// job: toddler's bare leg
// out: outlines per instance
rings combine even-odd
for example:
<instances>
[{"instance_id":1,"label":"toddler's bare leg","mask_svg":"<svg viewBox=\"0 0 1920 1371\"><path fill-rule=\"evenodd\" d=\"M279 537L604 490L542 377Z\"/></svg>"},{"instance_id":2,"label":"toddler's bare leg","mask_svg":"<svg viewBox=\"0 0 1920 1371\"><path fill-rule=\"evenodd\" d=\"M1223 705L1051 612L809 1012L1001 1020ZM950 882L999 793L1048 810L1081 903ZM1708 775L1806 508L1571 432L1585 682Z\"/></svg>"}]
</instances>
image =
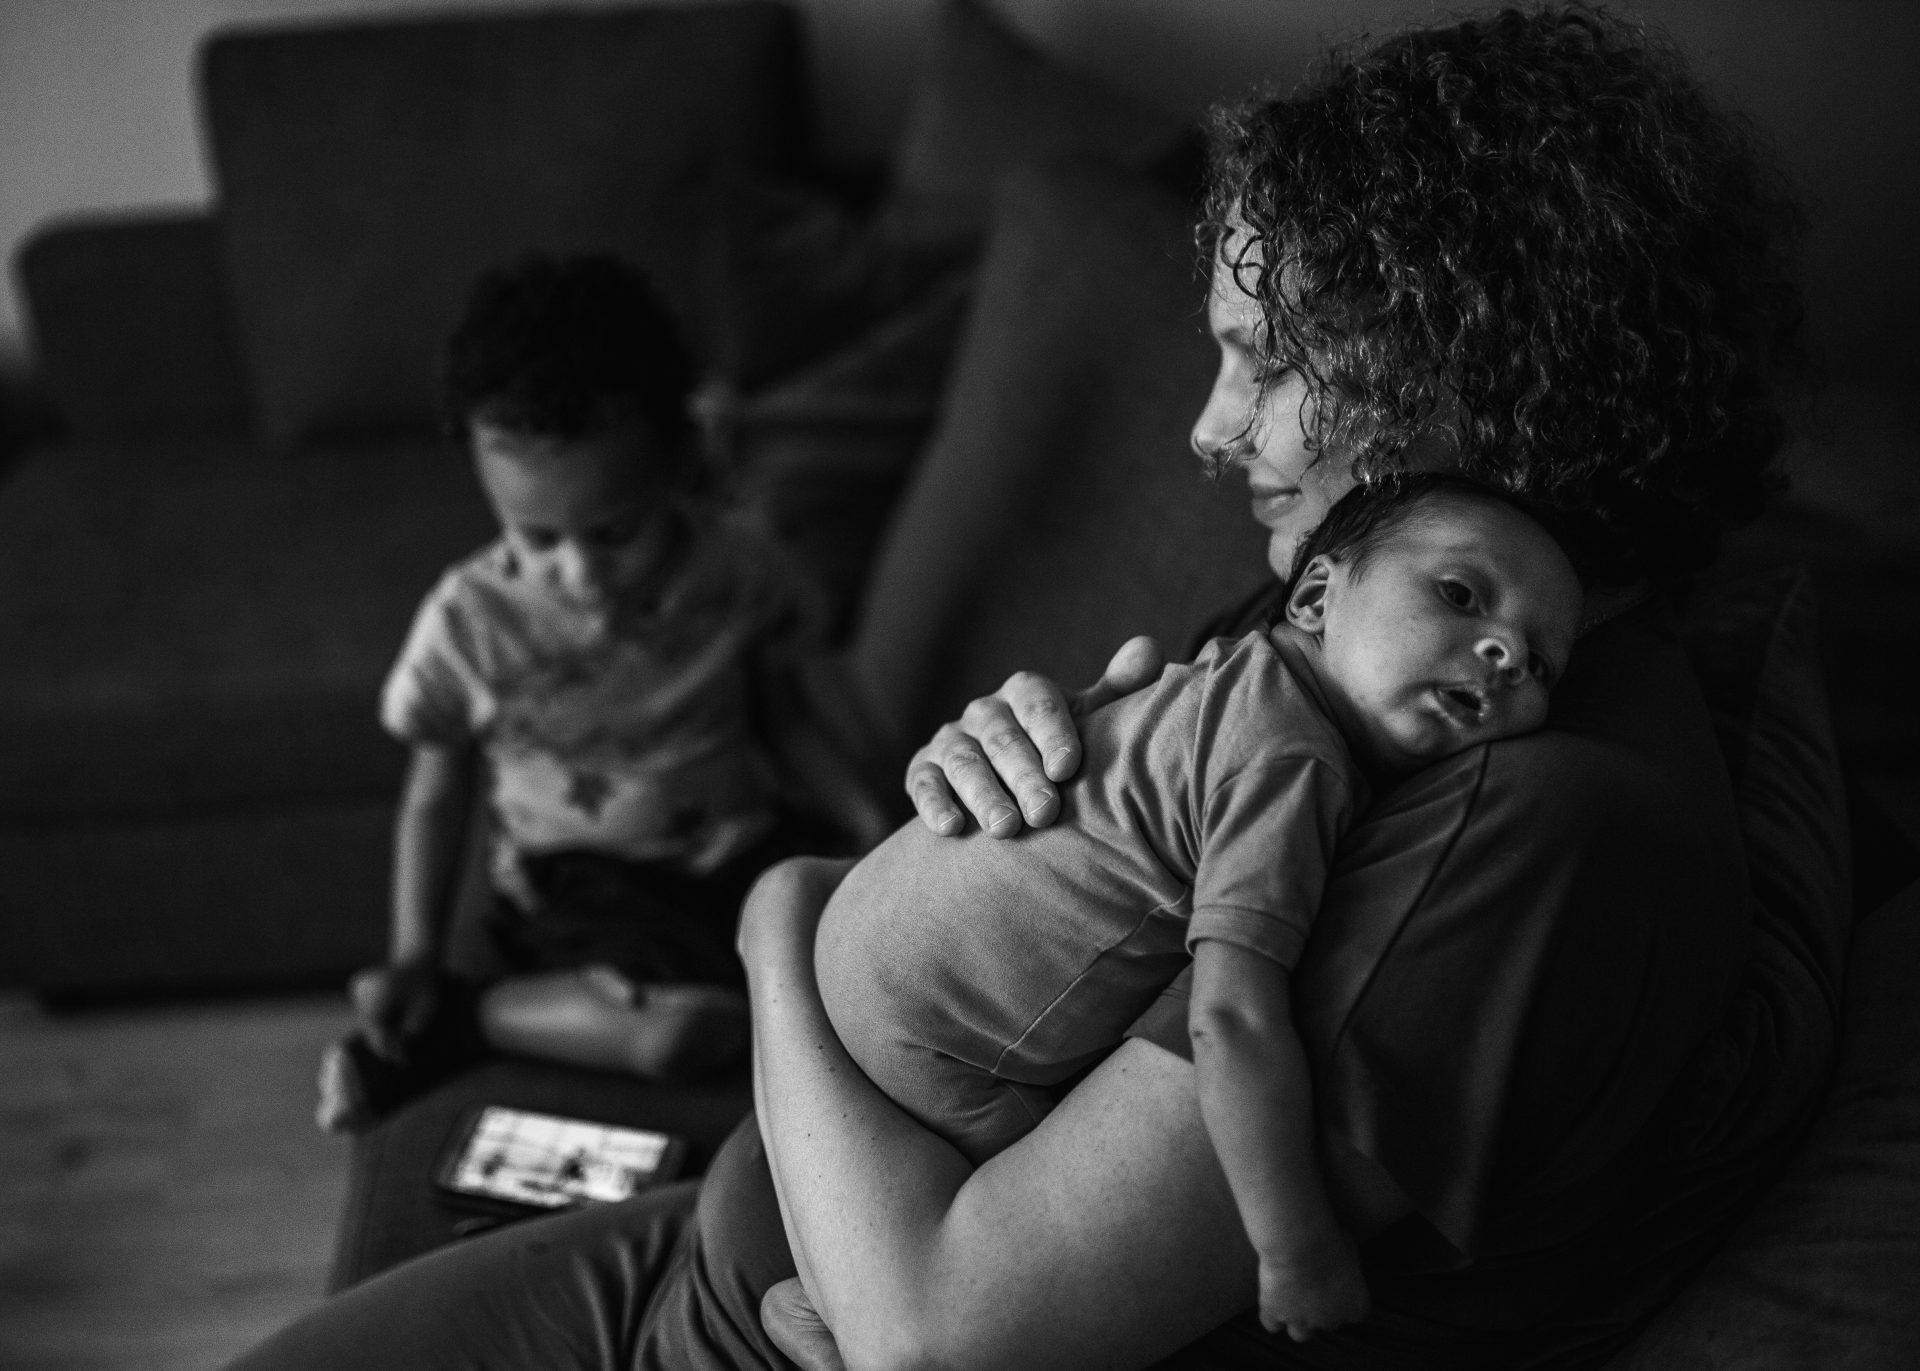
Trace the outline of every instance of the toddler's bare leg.
<instances>
[{"instance_id":1,"label":"toddler's bare leg","mask_svg":"<svg viewBox=\"0 0 1920 1371\"><path fill-rule=\"evenodd\" d=\"M785 1356L805 1371L844 1371L844 1364L831 1331L815 1309L798 1277L775 1284L767 1290L760 1307L761 1324L768 1335Z\"/></svg>"},{"instance_id":2,"label":"toddler's bare leg","mask_svg":"<svg viewBox=\"0 0 1920 1371\"><path fill-rule=\"evenodd\" d=\"M577 970L513 977L494 986L481 998L481 1025L487 1039L501 1050L596 1068L629 1071L652 1079L688 1079L742 1060L749 1040L745 995L727 986L696 984L636 984L609 967L593 966Z\"/></svg>"}]
</instances>

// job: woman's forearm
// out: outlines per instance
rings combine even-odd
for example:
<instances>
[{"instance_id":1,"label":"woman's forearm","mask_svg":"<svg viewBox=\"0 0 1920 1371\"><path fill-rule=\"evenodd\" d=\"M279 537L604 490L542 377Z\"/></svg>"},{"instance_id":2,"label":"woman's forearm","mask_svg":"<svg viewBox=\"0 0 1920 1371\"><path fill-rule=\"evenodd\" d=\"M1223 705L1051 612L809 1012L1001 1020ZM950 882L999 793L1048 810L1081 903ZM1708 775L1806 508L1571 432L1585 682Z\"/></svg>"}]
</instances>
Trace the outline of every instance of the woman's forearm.
<instances>
[{"instance_id":1,"label":"woman's forearm","mask_svg":"<svg viewBox=\"0 0 1920 1371\"><path fill-rule=\"evenodd\" d=\"M890 1364L906 1354L890 1345L893 1334L911 1330L923 1294L932 1287L935 1236L970 1168L957 1152L906 1116L868 1081L841 1046L820 1000L813 970L811 924L765 942L750 968L750 988L755 1041L754 1088L771 1169L802 1276L852 1365ZM786 1145L797 1137L814 1145Z\"/></svg>"},{"instance_id":2,"label":"woman's forearm","mask_svg":"<svg viewBox=\"0 0 1920 1371\"><path fill-rule=\"evenodd\" d=\"M1190 1065L1156 1046L1126 1043L1027 1137L977 1170L881 1095L842 1049L820 1001L812 965L812 938L825 890L778 868L749 902L742 934L754 1009L756 1090L770 1162L802 1266L851 1368L900 1366L1108 1368L1149 1365L1252 1302L1254 1264L1228 1190L1201 1127Z\"/></svg>"}]
</instances>

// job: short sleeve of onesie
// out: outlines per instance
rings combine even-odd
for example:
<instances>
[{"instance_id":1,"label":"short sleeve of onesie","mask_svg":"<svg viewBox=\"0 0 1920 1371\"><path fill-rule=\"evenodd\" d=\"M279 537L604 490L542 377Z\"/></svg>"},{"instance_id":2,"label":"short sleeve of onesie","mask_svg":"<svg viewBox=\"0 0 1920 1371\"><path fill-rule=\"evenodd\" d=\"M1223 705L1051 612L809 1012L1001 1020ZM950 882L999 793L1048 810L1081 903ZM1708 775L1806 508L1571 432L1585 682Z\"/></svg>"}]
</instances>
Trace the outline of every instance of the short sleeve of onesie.
<instances>
[{"instance_id":1,"label":"short sleeve of onesie","mask_svg":"<svg viewBox=\"0 0 1920 1371\"><path fill-rule=\"evenodd\" d=\"M1259 954L1290 970L1297 963L1321 901L1334 847L1352 815L1354 800L1346 777L1328 761L1312 755L1290 755L1254 762L1219 779L1205 795L1202 821L1207 840L1195 874L1188 948L1205 938L1225 941Z\"/></svg>"}]
</instances>

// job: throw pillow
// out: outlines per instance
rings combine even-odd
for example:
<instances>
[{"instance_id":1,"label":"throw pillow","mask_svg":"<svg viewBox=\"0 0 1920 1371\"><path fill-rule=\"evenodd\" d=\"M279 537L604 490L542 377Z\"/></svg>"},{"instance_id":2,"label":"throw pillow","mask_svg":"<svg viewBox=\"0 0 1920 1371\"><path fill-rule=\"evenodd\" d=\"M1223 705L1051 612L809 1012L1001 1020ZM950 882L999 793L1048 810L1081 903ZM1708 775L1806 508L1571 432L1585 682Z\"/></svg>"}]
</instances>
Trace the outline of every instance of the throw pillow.
<instances>
[{"instance_id":1,"label":"throw pillow","mask_svg":"<svg viewBox=\"0 0 1920 1371\"><path fill-rule=\"evenodd\" d=\"M879 540L930 434L971 299L972 273L963 269L946 277L915 304L886 319L845 348L796 375L741 402L723 424L726 446L723 460L746 504L819 580L832 604L832 638L838 642L851 631Z\"/></svg>"},{"instance_id":2,"label":"throw pillow","mask_svg":"<svg viewBox=\"0 0 1920 1371\"><path fill-rule=\"evenodd\" d=\"M1124 638L1144 632L1174 645L1212 610L1247 594L1267 577L1260 528L1247 518L1240 490L1208 485L1188 451L1188 426L1207 393L1216 359L1199 319L1205 289L1196 269L1184 200L1147 177L1089 159L1033 166L1012 174L1003 190L938 427L881 547L852 649L852 662L882 730L901 748L916 744L967 700L1021 667L1043 670L1072 685L1091 680Z\"/></svg>"},{"instance_id":3,"label":"throw pillow","mask_svg":"<svg viewBox=\"0 0 1920 1371\"><path fill-rule=\"evenodd\" d=\"M1057 62L1003 22L980 0L943 0L937 15L931 60L916 89L893 159L895 199L888 209L900 232L920 241L943 242L977 236L990 221L993 193L1011 169L1028 161L1068 153L1092 153L1126 166L1146 167L1178 146L1184 129L1182 121L1137 100L1096 77Z\"/></svg>"}]
</instances>

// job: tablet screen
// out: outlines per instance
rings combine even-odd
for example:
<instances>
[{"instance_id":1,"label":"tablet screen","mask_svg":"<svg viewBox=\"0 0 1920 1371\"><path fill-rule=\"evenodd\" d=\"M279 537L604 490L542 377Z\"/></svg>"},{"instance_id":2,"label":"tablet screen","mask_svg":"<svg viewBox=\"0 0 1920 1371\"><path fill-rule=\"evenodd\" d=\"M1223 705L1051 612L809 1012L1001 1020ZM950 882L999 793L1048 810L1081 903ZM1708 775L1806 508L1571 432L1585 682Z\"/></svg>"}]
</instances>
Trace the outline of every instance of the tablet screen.
<instances>
[{"instance_id":1,"label":"tablet screen","mask_svg":"<svg viewBox=\"0 0 1920 1371\"><path fill-rule=\"evenodd\" d=\"M542 1208L560 1208L586 1201L625 1200L656 1178L673 1139L667 1134L493 1106L481 1110L467 1139L443 1175L443 1184L454 1192Z\"/></svg>"}]
</instances>

